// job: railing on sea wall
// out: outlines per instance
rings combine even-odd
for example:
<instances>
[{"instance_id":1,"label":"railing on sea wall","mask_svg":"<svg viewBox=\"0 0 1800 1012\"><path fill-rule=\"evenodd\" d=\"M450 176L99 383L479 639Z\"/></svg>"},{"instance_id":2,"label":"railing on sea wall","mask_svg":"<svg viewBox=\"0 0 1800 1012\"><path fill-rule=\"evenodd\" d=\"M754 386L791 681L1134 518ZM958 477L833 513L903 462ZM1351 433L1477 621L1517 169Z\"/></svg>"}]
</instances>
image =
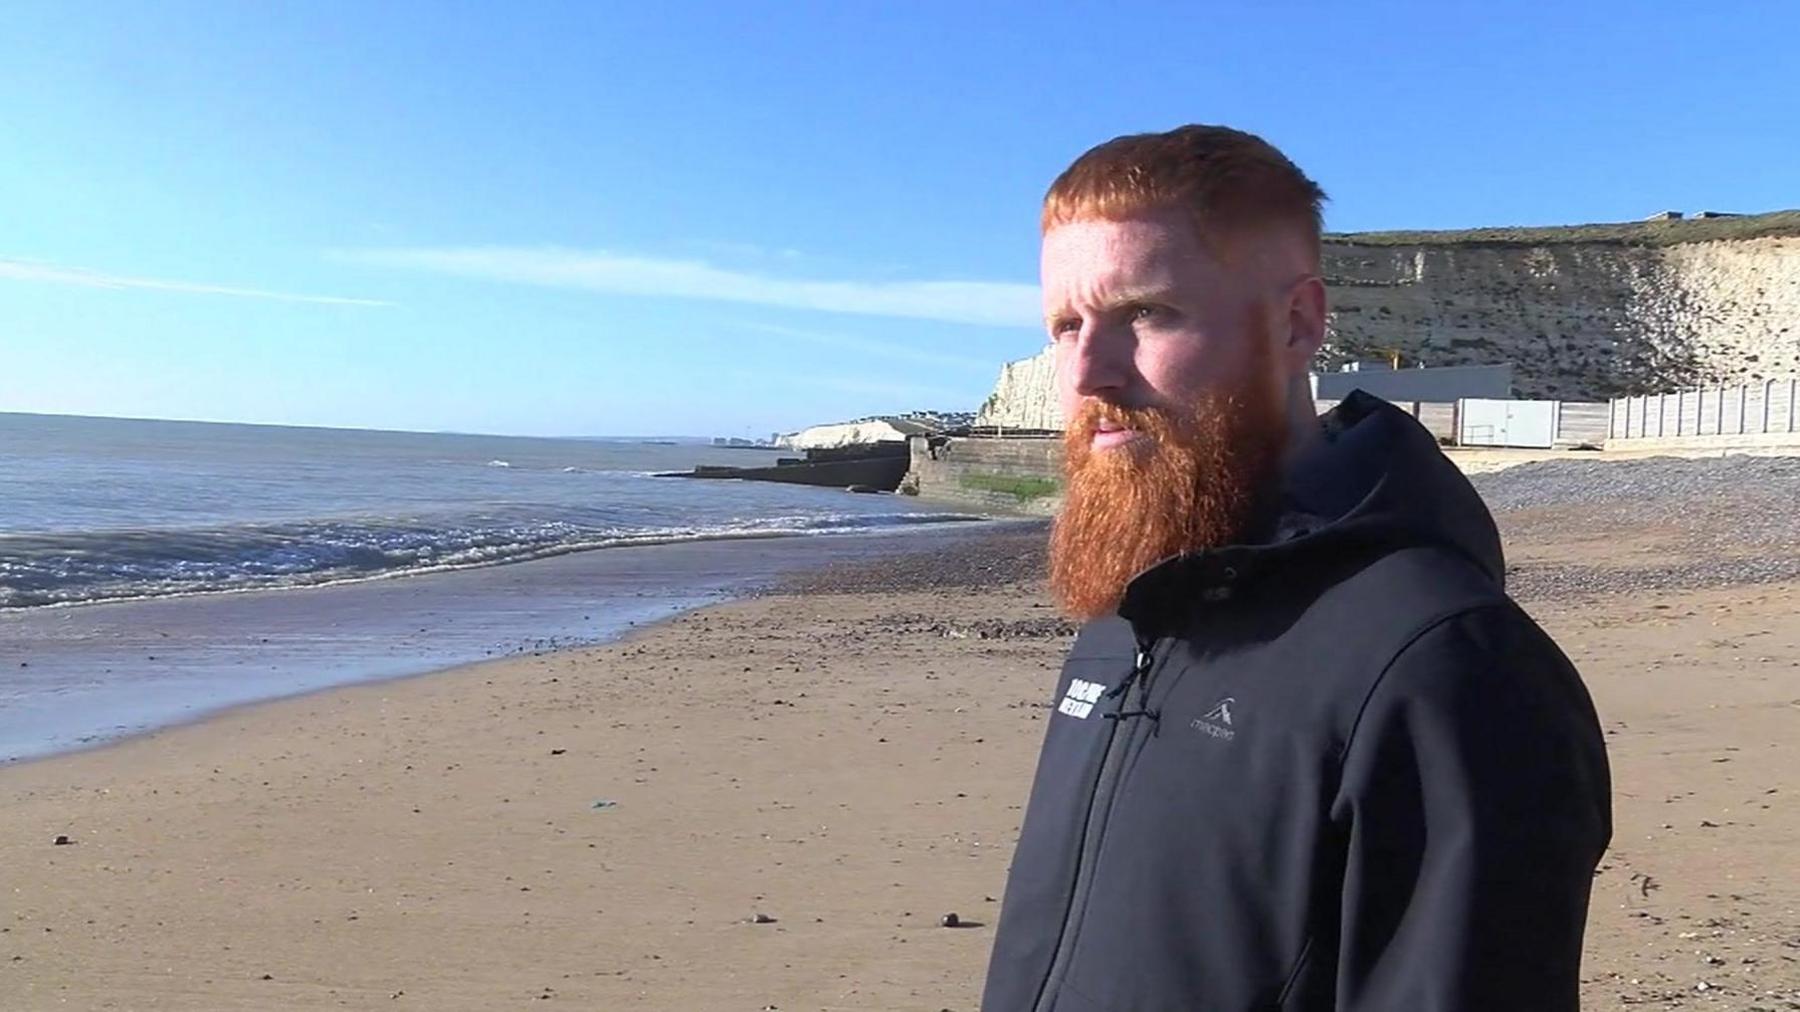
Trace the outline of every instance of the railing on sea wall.
<instances>
[{"instance_id":1,"label":"railing on sea wall","mask_svg":"<svg viewBox=\"0 0 1800 1012\"><path fill-rule=\"evenodd\" d=\"M1639 440L1692 440L1697 446L1737 440L1786 442L1785 436L1800 440L1800 377L1782 377L1734 385L1723 385L1611 400L1609 442L1616 444Z\"/></svg>"}]
</instances>

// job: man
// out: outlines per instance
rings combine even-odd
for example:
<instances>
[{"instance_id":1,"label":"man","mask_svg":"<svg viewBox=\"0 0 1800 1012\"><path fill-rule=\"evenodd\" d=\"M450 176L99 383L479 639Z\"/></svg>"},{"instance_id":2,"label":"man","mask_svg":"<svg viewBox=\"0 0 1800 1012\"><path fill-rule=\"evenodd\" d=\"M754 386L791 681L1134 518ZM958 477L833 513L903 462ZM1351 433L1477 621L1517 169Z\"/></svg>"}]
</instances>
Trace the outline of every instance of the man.
<instances>
[{"instance_id":1,"label":"man","mask_svg":"<svg viewBox=\"0 0 1800 1012\"><path fill-rule=\"evenodd\" d=\"M1596 715L1574 668L1505 592L1498 532L1477 494L1412 417L1368 395L1355 394L1323 419L1315 416L1307 373L1325 333L1326 295L1320 276L1320 189L1264 140L1223 127L1189 126L1164 134L1122 137L1085 153L1052 185L1043 207L1042 292L1066 424L1066 501L1052 532L1051 587L1064 609L1086 621L1062 671L1008 884L983 999L988 1012L1351 1010L1355 1012L1550 1012L1577 1009L1581 941L1591 877L1610 836L1609 773Z\"/></svg>"}]
</instances>

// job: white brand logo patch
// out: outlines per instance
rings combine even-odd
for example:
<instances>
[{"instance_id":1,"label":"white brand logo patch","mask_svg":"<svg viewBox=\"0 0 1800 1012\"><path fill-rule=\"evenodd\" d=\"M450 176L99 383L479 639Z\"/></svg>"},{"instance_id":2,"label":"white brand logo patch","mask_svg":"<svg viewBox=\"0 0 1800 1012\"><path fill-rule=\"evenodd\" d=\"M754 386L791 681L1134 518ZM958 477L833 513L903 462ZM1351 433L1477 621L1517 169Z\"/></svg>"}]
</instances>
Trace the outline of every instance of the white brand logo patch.
<instances>
[{"instance_id":1,"label":"white brand logo patch","mask_svg":"<svg viewBox=\"0 0 1800 1012\"><path fill-rule=\"evenodd\" d=\"M1058 707L1060 713L1083 719L1088 717L1105 690L1104 684L1078 679L1074 679Z\"/></svg>"},{"instance_id":2,"label":"white brand logo patch","mask_svg":"<svg viewBox=\"0 0 1800 1012\"><path fill-rule=\"evenodd\" d=\"M1225 697L1203 716L1192 721L1190 727L1219 739L1229 741L1235 737L1232 709L1235 704L1235 697Z\"/></svg>"}]
</instances>

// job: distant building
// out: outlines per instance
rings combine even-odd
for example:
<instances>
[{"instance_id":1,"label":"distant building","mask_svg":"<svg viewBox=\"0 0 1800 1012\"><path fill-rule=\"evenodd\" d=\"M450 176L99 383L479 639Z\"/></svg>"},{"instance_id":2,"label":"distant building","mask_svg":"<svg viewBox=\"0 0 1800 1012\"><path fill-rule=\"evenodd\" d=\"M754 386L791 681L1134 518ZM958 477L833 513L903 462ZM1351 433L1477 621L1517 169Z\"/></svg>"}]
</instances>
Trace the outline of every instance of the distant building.
<instances>
[{"instance_id":1,"label":"distant building","mask_svg":"<svg viewBox=\"0 0 1800 1012\"><path fill-rule=\"evenodd\" d=\"M1682 220L1684 216L1682 211L1676 210L1665 210L1653 214L1644 219L1646 221L1669 221Z\"/></svg>"},{"instance_id":2,"label":"distant building","mask_svg":"<svg viewBox=\"0 0 1800 1012\"><path fill-rule=\"evenodd\" d=\"M1337 401L1358 389L1393 402L1447 403L1467 398L1510 398L1513 393L1513 368L1511 364L1395 369L1384 363L1357 362L1348 364L1341 372L1314 374L1313 383L1315 399Z\"/></svg>"},{"instance_id":3,"label":"distant building","mask_svg":"<svg viewBox=\"0 0 1800 1012\"><path fill-rule=\"evenodd\" d=\"M963 429L974 425L976 420L976 412L960 411L919 410L906 413L898 417L903 420L916 422L944 430Z\"/></svg>"}]
</instances>

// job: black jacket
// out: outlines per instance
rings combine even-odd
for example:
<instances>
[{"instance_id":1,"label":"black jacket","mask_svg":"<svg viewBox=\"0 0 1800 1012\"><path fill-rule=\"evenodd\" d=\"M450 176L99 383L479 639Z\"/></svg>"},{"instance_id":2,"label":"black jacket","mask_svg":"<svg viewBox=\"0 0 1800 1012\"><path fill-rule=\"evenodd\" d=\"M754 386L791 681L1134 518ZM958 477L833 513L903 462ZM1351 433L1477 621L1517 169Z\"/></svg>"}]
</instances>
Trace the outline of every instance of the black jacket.
<instances>
[{"instance_id":1,"label":"black jacket","mask_svg":"<svg viewBox=\"0 0 1800 1012\"><path fill-rule=\"evenodd\" d=\"M1165 560L1130 585L1119 614L1084 626L1063 669L1004 899L982 1007L990 1012L1337 1010L1360 1012L1556 1012L1576 1009L1581 945L1592 874L1610 836L1609 772L1597 718L1577 673L1555 645L1504 593L1500 539L1483 502L1412 417L1360 393L1326 417L1328 440L1292 469L1280 526L1265 542Z\"/></svg>"}]
</instances>

